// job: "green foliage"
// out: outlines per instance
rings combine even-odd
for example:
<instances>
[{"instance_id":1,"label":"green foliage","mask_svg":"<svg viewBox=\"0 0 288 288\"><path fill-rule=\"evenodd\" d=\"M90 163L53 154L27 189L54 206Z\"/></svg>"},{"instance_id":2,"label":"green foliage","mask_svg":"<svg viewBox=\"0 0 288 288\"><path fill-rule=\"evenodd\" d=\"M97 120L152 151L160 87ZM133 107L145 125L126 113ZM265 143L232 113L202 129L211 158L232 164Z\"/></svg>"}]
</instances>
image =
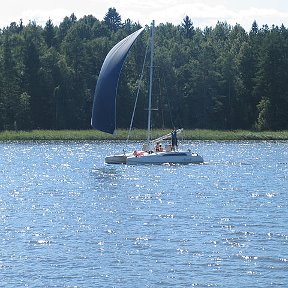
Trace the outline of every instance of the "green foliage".
<instances>
[{"instance_id":1,"label":"green foliage","mask_svg":"<svg viewBox=\"0 0 288 288\"><path fill-rule=\"evenodd\" d=\"M192 20L187 15L178 26L167 23L156 26L153 96L153 105L152 124L153 128L180 127L191 129L207 129L230 130L247 129L268 130L288 130L288 55L288 30L282 25L281 27L264 25L261 29L254 20L249 34L238 24L233 27L224 22L218 22L215 27L206 27L203 31L193 26ZM43 28L32 21L26 26L12 22L9 27L0 30L0 130L67 129L90 129L90 119L95 85L104 59L109 50L119 41L141 27L130 19L123 21L115 8L110 8L102 21L89 14L78 20L74 13L66 18L56 27L49 18ZM117 118L118 128L129 128L131 115L147 43L147 33L143 33L131 50L122 71L118 89L117 108ZM148 68L145 73L141 86L134 124L135 128L146 129Z\"/></svg>"},{"instance_id":2,"label":"green foliage","mask_svg":"<svg viewBox=\"0 0 288 288\"><path fill-rule=\"evenodd\" d=\"M194 33L194 28L192 20L188 17L190 16L186 16L183 20L182 25L181 25L183 29L183 33L185 37L189 38L193 37Z\"/></svg>"},{"instance_id":3,"label":"green foliage","mask_svg":"<svg viewBox=\"0 0 288 288\"><path fill-rule=\"evenodd\" d=\"M31 121L32 123L31 114L31 96L25 92L21 94L19 98L19 103L17 109L17 111L15 117L15 127L14 127L17 131L18 129L23 130L29 130L31 127Z\"/></svg>"},{"instance_id":4,"label":"green foliage","mask_svg":"<svg viewBox=\"0 0 288 288\"><path fill-rule=\"evenodd\" d=\"M257 106L259 113L258 118L256 124L256 128L259 130L268 130L271 128L270 125L271 111L270 113L271 107L271 103L269 99L267 98L263 98L259 103Z\"/></svg>"},{"instance_id":5,"label":"green foliage","mask_svg":"<svg viewBox=\"0 0 288 288\"><path fill-rule=\"evenodd\" d=\"M109 9L104 18L104 21L107 26L110 30L115 31L122 27L121 18L121 17L118 12L117 12L115 8L109 8Z\"/></svg>"},{"instance_id":6,"label":"green foliage","mask_svg":"<svg viewBox=\"0 0 288 288\"><path fill-rule=\"evenodd\" d=\"M116 135L112 135L98 131L92 130L43 130L21 131L4 131L0 132L0 141L75 141L125 141L127 138L128 132L127 130L119 129ZM288 140L288 130L284 131L266 131L260 132L244 130L227 131L217 130L196 129L194 130L185 130L178 136L180 143L184 140L218 141L265 140ZM135 129L131 131L130 140L137 141L141 141L146 140L147 135L147 131L143 129ZM171 132L171 129L156 129L152 131L152 140Z\"/></svg>"}]
</instances>

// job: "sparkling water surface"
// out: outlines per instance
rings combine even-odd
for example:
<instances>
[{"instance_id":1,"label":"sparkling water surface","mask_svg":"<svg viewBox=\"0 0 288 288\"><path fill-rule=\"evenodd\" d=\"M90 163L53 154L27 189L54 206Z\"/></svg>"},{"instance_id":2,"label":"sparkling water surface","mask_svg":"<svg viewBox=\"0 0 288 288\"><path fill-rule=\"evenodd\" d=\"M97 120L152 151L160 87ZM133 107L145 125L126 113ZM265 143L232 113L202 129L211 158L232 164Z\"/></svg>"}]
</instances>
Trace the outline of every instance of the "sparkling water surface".
<instances>
[{"instance_id":1,"label":"sparkling water surface","mask_svg":"<svg viewBox=\"0 0 288 288\"><path fill-rule=\"evenodd\" d=\"M288 142L205 142L182 142L182 148L191 148L205 158L205 165L147 166L108 165L103 162L105 155L123 150L123 142L0 142L0 287L277 287L287 287L288 275ZM132 143L130 148L140 147L140 143Z\"/></svg>"}]
</instances>

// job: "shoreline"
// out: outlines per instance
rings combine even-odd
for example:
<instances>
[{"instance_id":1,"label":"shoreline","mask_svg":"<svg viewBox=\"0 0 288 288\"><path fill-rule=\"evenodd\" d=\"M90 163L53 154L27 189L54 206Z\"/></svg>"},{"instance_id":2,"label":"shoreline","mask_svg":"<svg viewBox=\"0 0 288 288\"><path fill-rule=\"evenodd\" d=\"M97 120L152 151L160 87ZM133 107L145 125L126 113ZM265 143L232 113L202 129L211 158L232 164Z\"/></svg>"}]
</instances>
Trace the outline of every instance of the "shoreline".
<instances>
[{"instance_id":1,"label":"shoreline","mask_svg":"<svg viewBox=\"0 0 288 288\"><path fill-rule=\"evenodd\" d=\"M21 131L4 131L0 132L0 142L7 141L53 141L57 140L68 141L105 141L107 140L112 141L127 140L128 132L127 130L121 129L117 130L116 135L112 135L90 129L92 130L43 130ZM229 141L238 140L288 140L288 131L261 131L239 130L227 131L213 130L197 129L193 130L187 129L177 136L179 140L207 140L216 141L225 140ZM129 140L132 141L145 141L148 133L143 129L136 129L131 132ZM172 131L168 129L156 129L152 131L151 139L155 139Z\"/></svg>"}]
</instances>

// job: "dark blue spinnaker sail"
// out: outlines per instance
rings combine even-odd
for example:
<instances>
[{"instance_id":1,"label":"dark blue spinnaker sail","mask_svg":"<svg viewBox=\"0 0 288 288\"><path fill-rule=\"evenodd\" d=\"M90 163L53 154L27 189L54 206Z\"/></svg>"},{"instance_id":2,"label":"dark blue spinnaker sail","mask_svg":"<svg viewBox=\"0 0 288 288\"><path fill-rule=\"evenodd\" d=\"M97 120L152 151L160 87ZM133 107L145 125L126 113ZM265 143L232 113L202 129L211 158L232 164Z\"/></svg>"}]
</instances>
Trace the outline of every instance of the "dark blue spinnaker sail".
<instances>
[{"instance_id":1,"label":"dark blue spinnaker sail","mask_svg":"<svg viewBox=\"0 0 288 288\"><path fill-rule=\"evenodd\" d=\"M92 114L91 123L92 127L98 130L108 133L113 134L116 128L116 108L115 102L116 98L118 81L122 66L131 47L136 39L145 28L142 28L131 34L119 42L110 50L105 59L102 66L98 79L96 86L94 97Z\"/></svg>"}]
</instances>

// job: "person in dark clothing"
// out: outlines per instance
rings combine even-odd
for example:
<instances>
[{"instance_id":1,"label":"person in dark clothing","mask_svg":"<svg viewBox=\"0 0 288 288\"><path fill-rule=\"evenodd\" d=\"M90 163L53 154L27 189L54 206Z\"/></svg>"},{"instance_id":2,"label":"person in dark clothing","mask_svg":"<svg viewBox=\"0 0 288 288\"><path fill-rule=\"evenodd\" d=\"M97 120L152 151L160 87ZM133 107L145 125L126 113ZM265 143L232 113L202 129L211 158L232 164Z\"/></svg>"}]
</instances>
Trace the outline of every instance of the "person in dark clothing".
<instances>
[{"instance_id":1,"label":"person in dark clothing","mask_svg":"<svg viewBox=\"0 0 288 288\"><path fill-rule=\"evenodd\" d=\"M174 151L175 151L178 145L177 134L177 132L175 128L171 133L171 141L172 139L171 147L172 145L171 150Z\"/></svg>"}]
</instances>

